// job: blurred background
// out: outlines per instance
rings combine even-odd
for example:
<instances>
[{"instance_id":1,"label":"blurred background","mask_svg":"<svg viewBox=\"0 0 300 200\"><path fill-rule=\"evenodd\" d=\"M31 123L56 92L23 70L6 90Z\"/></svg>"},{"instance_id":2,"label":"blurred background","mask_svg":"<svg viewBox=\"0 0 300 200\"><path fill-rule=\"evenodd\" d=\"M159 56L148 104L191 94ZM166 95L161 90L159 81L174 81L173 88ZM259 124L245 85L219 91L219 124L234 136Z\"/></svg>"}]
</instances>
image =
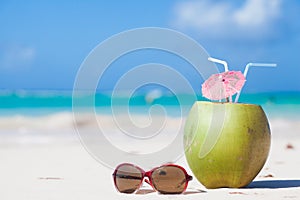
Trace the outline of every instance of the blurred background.
<instances>
[{"instance_id":1,"label":"blurred background","mask_svg":"<svg viewBox=\"0 0 300 200\"><path fill-rule=\"evenodd\" d=\"M182 153L181 142L178 148L160 153L160 149L173 148L179 134L183 134L184 120L195 100L210 101L201 96L201 86L205 80L183 59L164 51L145 49L126 54L109 66L98 84L96 94L83 93L75 97L81 106L74 111L72 93L74 82L79 69L85 59L97 45L115 35L128 30L146 27L155 27L171 29L182 33L193 39L205 49L210 56L227 61L231 70L243 70L248 62L260 62L277 63L277 68L250 68L239 102L261 104L269 119L272 135L272 151L270 162L259 178L276 177L267 183L276 190L245 191L246 195L259 195L263 198L273 197L296 198L299 173L299 158L300 101L300 0L125 0L0 0L0 184L1 188L0 199L90 199L112 199L113 195L118 195L116 199L121 197L114 189L111 177L112 169L99 165L119 161L119 150L123 151L120 161L128 158L127 153L134 155L142 162L152 160L154 153L159 153L158 163L167 158L164 162L172 161L172 154ZM126 90L113 98L111 93L116 83L125 72L137 66L149 63L157 63L171 67L177 70L188 79L196 94L188 94L186 90L176 94L158 85L145 85L130 95ZM180 88L183 84L176 78L169 74L166 78L173 79L174 87ZM230 191L222 190L221 193L209 192L213 198L218 194L227 195ZM140 74L136 80L143 80L149 74ZM112 100L118 107L112 113ZM203 192L195 180L197 192ZM217 65L220 71L224 70L223 66ZM90 99L95 100L95 104L90 104ZM234 190L231 194L241 194ZM115 147L113 152L111 146Z\"/></svg>"},{"instance_id":2,"label":"blurred background","mask_svg":"<svg viewBox=\"0 0 300 200\"><path fill-rule=\"evenodd\" d=\"M299 54L300 40L300 1L268 0L247 0L241 1L225 0L175 1L171 0L159 1L140 1L136 0L122 1L56 1L11 1L3 0L0 4L0 22L1 26L0 37L0 105L3 114L12 108L22 108L38 106L43 107L71 107L71 93L76 76L81 64L92 49L105 40L114 35L130 29L146 27L158 27L167 28L182 32L195 40L204 47L211 56L227 61L231 70L243 70L246 64L250 62L266 62L277 63L277 68L253 68L249 72L241 100L256 103L290 103L294 105L299 103L300 83L300 58ZM167 64L173 66L184 64L163 53L147 51L132 55L127 59L123 59L119 66L110 69L111 73L101 83L98 87L98 93L104 94L112 90L115 83L121 66L134 67L136 59L142 63L155 62ZM201 85L204 81L191 73L187 73L188 78L201 99ZM156 91L155 98L163 95Z\"/></svg>"}]
</instances>

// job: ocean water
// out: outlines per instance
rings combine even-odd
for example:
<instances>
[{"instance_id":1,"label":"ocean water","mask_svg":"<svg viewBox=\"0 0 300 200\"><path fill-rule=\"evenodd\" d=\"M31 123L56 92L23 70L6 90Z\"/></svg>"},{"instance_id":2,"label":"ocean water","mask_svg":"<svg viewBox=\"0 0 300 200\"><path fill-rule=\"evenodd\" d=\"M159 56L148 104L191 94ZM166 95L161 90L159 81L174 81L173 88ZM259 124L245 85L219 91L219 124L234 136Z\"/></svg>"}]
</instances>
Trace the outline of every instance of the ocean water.
<instances>
[{"instance_id":1,"label":"ocean water","mask_svg":"<svg viewBox=\"0 0 300 200\"><path fill-rule=\"evenodd\" d=\"M49 114L62 111L72 111L72 91L25 91L0 91L0 116L15 114L30 115ZM93 106L96 108L104 108L105 111L109 111L112 106L146 108L148 108L154 105L160 105L164 107L172 107L175 109L181 106L191 106L195 100L195 98L200 101L209 101L200 95L199 95L179 94L174 95L170 93L163 94L162 92L156 91L152 91L145 93L135 94L130 97L125 94L119 95L112 98L110 93L97 93L92 97L96 100L94 106L86 101L92 96L89 94L84 94L76 97L80 102L80 107L84 108L85 107ZM275 111L275 113L279 110L278 114L285 113L297 114L299 110L297 109L300 104L300 92L274 92L272 93L242 94L239 100L242 103L247 103L258 104L272 112Z\"/></svg>"},{"instance_id":2,"label":"ocean water","mask_svg":"<svg viewBox=\"0 0 300 200\"><path fill-rule=\"evenodd\" d=\"M72 91L2 91L0 94L0 129L14 127L19 123L24 127L33 125L38 126L46 123L51 127L61 127L67 124L72 127ZM164 93L157 91L150 91L148 92L134 95L130 97L125 94L113 97L108 93L98 93L92 97L95 100L93 105L88 101L92 95L84 93L76 98L80 103L77 107L76 112L80 111L85 116L91 117L91 113L86 113L86 111L90 112L92 109L97 115L126 114L149 115L153 116L158 115L164 115L168 117L186 117L195 100L206 100L200 95L196 96L187 94L180 94L174 95L170 93ZM261 105L270 119L300 120L300 92L278 92L276 93L248 94L242 94L239 102L257 104Z\"/></svg>"},{"instance_id":3,"label":"ocean water","mask_svg":"<svg viewBox=\"0 0 300 200\"><path fill-rule=\"evenodd\" d=\"M184 94L173 95L169 93L164 93L156 91L152 91L142 94L136 94L131 97L125 94L113 97L107 93L99 93L94 96L85 93L81 94L76 98L79 104L76 108L76 124L74 120L72 101L72 92L52 91L6 91L0 93L0 143L1 147L17 145L74 144L78 144L78 129L86 130L85 134L92 130L97 132L101 129L110 142L119 148L129 152L144 149L144 140L134 140L136 145L132 145L132 141L124 132L146 135L152 135L154 129L159 131L157 142L147 144L152 147L158 144L157 149L163 148L166 144L161 141L168 141L176 136L180 128L184 126L184 120L195 100L205 100L203 97ZM300 93L269 93L267 94L242 94L240 100L245 103L261 104L268 117L273 137L288 139L299 138L300 122ZM90 103L91 96L95 101L94 105Z\"/></svg>"}]
</instances>

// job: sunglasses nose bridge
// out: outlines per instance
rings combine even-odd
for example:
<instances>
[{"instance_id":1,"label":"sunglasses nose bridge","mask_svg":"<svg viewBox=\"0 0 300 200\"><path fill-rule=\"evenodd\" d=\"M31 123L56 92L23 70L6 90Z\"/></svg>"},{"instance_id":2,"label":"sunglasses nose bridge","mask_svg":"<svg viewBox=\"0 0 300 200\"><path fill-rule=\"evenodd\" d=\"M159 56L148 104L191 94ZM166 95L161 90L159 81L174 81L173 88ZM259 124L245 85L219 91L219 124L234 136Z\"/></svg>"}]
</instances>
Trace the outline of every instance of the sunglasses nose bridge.
<instances>
[{"instance_id":1,"label":"sunglasses nose bridge","mask_svg":"<svg viewBox=\"0 0 300 200\"><path fill-rule=\"evenodd\" d=\"M147 184L151 185L150 181L148 177L145 177L144 180Z\"/></svg>"},{"instance_id":2,"label":"sunglasses nose bridge","mask_svg":"<svg viewBox=\"0 0 300 200\"><path fill-rule=\"evenodd\" d=\"M144 178L145 182L149 184L150 186L151 184L151 179L150 181L151 177L151 172L145 172L144 174Z\"/></svg>"}]
</instances>

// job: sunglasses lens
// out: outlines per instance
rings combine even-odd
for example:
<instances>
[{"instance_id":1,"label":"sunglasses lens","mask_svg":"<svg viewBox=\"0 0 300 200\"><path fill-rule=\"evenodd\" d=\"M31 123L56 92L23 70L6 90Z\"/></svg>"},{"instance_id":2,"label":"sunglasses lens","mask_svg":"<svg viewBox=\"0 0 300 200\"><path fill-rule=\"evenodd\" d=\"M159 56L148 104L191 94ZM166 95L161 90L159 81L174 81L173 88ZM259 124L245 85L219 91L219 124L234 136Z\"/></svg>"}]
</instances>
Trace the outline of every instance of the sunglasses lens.
<instances>
[{"instance_id":1,"label":"sunglasses lens","mask_svg":"<svg viewBox=\"0 0 300 200\"><path fill-rule=\"evenodd\" d=\"M115 173L115 183L118 190L123 193L132 193L138 189L142 180L142 178L143 176L141 171L137 168L131 165L123 165L118 168L117 169Z\"/></svg>"},{"instance_id":2,"label":"sunglasses lens","mask_svg":"<svg viewBox=\"0 0 300 200\"><path fill-rule=\"evenodd\" d=\"M154 171L152 174L152 181L155 188L155 189L161 193L166 194L176 194L181 193L183 192L185 188L187 183L186 176L183 170L175 166L162 166Z\"/></svg>"}]
</instances>

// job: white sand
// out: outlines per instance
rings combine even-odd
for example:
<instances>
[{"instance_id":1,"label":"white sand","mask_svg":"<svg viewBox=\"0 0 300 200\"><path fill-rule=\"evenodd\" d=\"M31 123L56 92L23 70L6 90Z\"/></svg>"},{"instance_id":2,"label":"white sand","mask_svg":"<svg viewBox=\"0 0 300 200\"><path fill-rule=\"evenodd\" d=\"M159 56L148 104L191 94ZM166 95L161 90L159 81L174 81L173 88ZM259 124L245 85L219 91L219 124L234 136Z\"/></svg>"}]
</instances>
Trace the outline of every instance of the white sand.
<instances>
[{"instance_id":1,"label":"white sand","mask_svg":"<svg viewBox=\"0 0 300 200\"><path fill-rule=\"evenodd\" d=\"M300 150L299 121L284 121L277 119L272 119L271 122L273 138L271 150L268 161L261 172L252 184L250 188L240 189L224 189L207 190L195 179L190 182L187 192L181 195L161 195L155 192L146 193L152 190L145 183L139 194L132 194L128 195L119 193L115 190L112 179L112 170L104 166L91 157L91 155L84 149L76 135L75 131L67 130L61 127L61 133L57 130L45 131L41 128L35 129L31 132L26 128L13 130L11 129L1 130L0 141L0 199L11 200L40 200L45 199L49 200L84 199L90 200L109 199L155 199L159 198L164 199L271 199L300 199ZM189 174L192 174L187 165L184 158L183 158L176 163L184 166L187 170ZM291 144L292 148L286 149L287 144ZM265 177L270 175L274 177Z\"/></svg>"}]
</instances>

